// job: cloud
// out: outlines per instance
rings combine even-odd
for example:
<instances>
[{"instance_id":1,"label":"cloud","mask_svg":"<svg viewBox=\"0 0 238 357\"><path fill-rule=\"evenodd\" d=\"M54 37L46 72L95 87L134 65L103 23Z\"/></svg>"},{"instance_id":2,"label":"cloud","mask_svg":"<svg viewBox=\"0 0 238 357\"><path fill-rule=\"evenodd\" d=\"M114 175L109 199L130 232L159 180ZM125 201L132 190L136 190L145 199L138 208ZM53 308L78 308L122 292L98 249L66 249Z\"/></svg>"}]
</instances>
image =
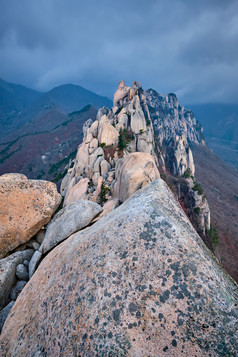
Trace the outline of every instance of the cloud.
<instances>
[{"instance_id":1,"label":"cloud","mask_svg":"<svg viewBox=\"0 0 238 357\"><path fill-rule=\"evenodd\" d=\"M85 2L78 0L10 0L2 0L0 19L0 77L13 82L17 82L41 90L46 90L63 83L77 83L97 92L111 97L119 80L124 79L129 84L134 80L140 81L144 88L151 87L165 94L169 92L177 92L183 103L206 102L212 101L231 102L237 101L238 95L237 83L238 77L238 3L234 0L202 0L194 2L187 0L142 0L122 0L115 2L107 0L89 0Z\"/></svg>"}]
</instances>

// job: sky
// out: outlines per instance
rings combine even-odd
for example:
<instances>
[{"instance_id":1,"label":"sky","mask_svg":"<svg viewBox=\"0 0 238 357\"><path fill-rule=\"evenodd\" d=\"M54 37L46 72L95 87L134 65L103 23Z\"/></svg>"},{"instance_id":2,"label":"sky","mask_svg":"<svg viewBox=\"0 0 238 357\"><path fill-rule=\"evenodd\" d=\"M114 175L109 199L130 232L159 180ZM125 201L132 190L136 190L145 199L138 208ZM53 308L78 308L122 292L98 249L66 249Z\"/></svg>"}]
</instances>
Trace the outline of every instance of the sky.
<instances>
[{"instance_id":1,"label":"sky","mask_svg":"<svg viewBox=\"0 0 238 357\"><path fill-rule=\"evenodd\" d=\"M238 103L238 0L86 0L0 0L0 78L10 82L17 83L45 92L58 85L68 83L78 84L86 88L111 98L117 87L119 81L124 79L128 86L135 80L141 82L143 89L152 88L164 95L169 92L176 93L181 102L186 104L203 103Z\"/></svg>"}]
</instances>

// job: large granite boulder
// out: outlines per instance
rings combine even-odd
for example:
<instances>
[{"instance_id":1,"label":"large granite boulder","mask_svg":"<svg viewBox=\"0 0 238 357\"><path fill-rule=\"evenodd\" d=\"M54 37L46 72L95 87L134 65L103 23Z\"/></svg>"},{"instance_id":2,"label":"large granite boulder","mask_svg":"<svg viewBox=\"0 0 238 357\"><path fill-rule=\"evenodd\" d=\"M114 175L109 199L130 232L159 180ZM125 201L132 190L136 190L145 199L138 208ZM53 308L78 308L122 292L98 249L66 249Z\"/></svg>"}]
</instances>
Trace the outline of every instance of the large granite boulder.
<instances>
[{"instance_id":1,"label":"large granite boulder","mask_svg":"<svg viewBox=\"0 0 238 357\"><path fill-rule=\"evenodd\" d=\"M62 209L56 214L47 227L45 236L42 244L39 250L44 254L53 248L74 233L84 228L89 225L94 218L102 212L102 207L96 203L86 200L78 200L69 205Z\"/></svg>"},{"instance_id":2,"label":"large granite boulder","mask_svg":"<svg viewBox=\"0 0 238 357\"><path fill-rule=\"evenodd\" d=\"M2 356L157 356L235 356L238 350L237 321L237 286L217 264L166 185L163 180L157 180L139 191L119 207L90 227L73 235L48 254L19 296L6 321L0 339L0 348Z\"/></svg>"},{"instance_id":3,"label":"large granite boulder","mask_svg":"<svg viewBox=\"0 0 238 357\"><path fill-rule=\"evenodd\" d=\"M61 202L61 196L57 191L56 185L51 182L40 180L28 180L26 176L19 174L5 174L0 177L0 258L3 258L9 252L18 246L26 242L32 237L46 224L50 221L51 217Z\"/></svg>"},{"instance_id":4,"label":"large granite boulder","mask_svg":"<svg viewBox=\"0 0 238 357\"><path fill-rule=\"evenodd\" d=\"M113 194L114 198L118 198L122 203L128 198L136 191L160 177L160 174L156 165L154 157L149 154L139 152L135 152L126 156L124 159L118 160L116 167L116 183L113 190Z\"/></svg>"}]
</instances>

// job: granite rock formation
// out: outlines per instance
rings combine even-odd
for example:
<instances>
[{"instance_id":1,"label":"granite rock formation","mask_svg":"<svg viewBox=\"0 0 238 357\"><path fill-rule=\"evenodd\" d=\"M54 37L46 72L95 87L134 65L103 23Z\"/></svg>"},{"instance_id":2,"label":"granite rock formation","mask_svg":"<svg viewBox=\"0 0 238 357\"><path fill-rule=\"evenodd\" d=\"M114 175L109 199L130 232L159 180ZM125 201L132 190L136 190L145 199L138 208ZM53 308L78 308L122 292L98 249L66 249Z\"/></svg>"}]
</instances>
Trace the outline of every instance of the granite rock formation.
<instances>
[{"instance_id":1,"label":"granite rock formation","mask_svg":"<svg viewBox=\"0 0 238 357\"><path fill-rule=\"evenodd\" d=\"M105 355L128 356L196 356L214 356L235 355L237 351L237 286L217 264L186 216L163 180L159 179L137 192L116 209L90 227L73 235L48 254L18 298L9 315L3 329L0 340L1 356L64 356L86 355L91 356Z\"/></svg>"},{"instance_id":2,"label":"granite rock formation","mask_svg":"<svg viewBox=\"0 0 238 357\"><path fill-rule=\"evenodd\" d=\"M181 202L199 234L206 240L210 227L210 212L207 200L200 190L197 195L195 176L195 167L190 143L204 144L202 137L202 129L197 122L192 113L180 105L177 98L174 94L169 94L164 98L158 93L152 90L143 91L140 83L134 81L130 87L126 86L125 82L121 81L114 95L113 106L111 110L105 107L98 110L96 121L86 121L84 128L84 140L78 149L74 165L68 172L62 182L61 192L64 197L64 207L80 198L91 200L104 205L106 201L116 198L122 202L138 189L157 178L162 174L162 178L166 176L179 179L173 180L177 197ZM148 159L156 170L150 179L143 166ZM141 172L141 179L136 175L128 182L128 169L131 165L130 171ZM136 167L134 167L136 155L141 155ZM122 188L126 185L129 185L135 189ZM180 187L184 187L184 191L180 196ZM176 181L183 181L182 185Z\"/></svg>"},{"instance_id":3,"label":"granite rock formation","mask_svg":"<svg viewBox=\"0 0 238 357\"><path fill-rule=\"evenodd\" d=\"M19 174L5 174L0 177L0 208L1 212L0 219L0 258L5 257L10 252L20 245L28 241L46 224L50 221L51 217L61 202L61 196L57 191L56 185L51 182L32 180L28 180L26 176Z\"/></svg>"}]
</instances>

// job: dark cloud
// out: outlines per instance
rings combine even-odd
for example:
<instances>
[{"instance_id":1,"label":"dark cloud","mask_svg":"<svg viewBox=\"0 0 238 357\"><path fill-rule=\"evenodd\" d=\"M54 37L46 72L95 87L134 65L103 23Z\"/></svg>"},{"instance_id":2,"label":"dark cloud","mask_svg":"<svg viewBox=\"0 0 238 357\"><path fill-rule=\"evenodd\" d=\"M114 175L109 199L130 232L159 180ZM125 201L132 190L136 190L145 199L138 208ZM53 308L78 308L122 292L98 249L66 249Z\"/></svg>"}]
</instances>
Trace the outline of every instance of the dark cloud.
<instances>
[{"instance_id":1,"label":"dark cloud","mask_svg":"<svg viewBox=\"0 0 238 357\"><path fill-rule=\"evenodd\" d=\"M93 0L84 1L78 0L1 0L0 29L0 77L7 80L21 83L40 90L46 90L63 83L76 83L110 97L120 80L124 78L129 85L134 79L142 82L144 88L152 87L164 94L168 92L176 92L182 101L187 103L216 101L223 102L237 102L238 98L237 82L238 78L238 2L230 0L202 0L198 1L184 0L126 0L115 1L103 0L99 1Z\"/></svg>"}]
</instances>

